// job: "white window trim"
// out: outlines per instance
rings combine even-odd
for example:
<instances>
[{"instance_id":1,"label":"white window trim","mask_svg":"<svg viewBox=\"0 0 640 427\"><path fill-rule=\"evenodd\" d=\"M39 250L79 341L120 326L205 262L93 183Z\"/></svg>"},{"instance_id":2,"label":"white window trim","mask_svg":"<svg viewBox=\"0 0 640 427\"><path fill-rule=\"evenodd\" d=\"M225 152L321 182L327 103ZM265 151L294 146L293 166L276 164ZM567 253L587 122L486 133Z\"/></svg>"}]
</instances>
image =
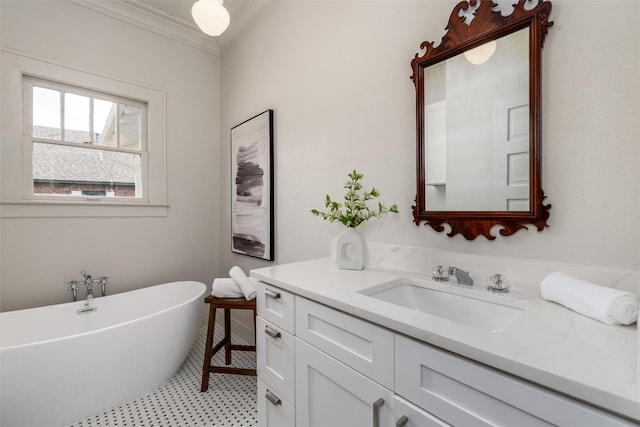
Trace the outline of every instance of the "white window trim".
<instances>
[{"instance_id":1,"label":"white window trim","mask_svg":"<svg viewBox=\"0 0 640 427\"><path fill-rule=\"evenodd\" d=\"M0 159L1 164L0 189L0 217L61 217L166 216L168 208L166 189L166 91L57 64L18 52L2 48L0 53L2 104ZM148 190L144 199L110 200L97 197L85 197L78 200L55 200L34 198L32 194L31 138L25 136L23 85L23 75L50 80L91 90L139 100L147 104L147 118L148 167L146 179Z\"/></svg>"},{"instance_id":2,"label":"white window trim","mask_svg":"<svg viewBox=\"0 0 640 427\"><path fill-rule=\"evenodd\" d=\"M137 99L118 97L106 92L90 90L73 85L57 82L50 79L46 80L24 74L22 79L23 83L23 158L25 162L23 166L24 174L24 200L44 200L60 202L83 201L89 200L93 201L116 202L124 204L149 203L149 154L147 132L148 123L147 116L148 103ZM33 144L41 141L46 144L74 147L80 146L85 149L92 149L104 151L127 152L141 155L142 171L141 197L131 198L112 199L88 196L56 195L34 194L33 162L26 159L32 159L33 151ZM61 92L69 92L84 96L103 99L120 104L124 103L138 107L143 113L140 118L142 124L141 147L137 150L107 147L94 144L79 144L62 140L49 140L32 137L33 109L33 87L43 87Z\"/></svg>"}]
</instances>

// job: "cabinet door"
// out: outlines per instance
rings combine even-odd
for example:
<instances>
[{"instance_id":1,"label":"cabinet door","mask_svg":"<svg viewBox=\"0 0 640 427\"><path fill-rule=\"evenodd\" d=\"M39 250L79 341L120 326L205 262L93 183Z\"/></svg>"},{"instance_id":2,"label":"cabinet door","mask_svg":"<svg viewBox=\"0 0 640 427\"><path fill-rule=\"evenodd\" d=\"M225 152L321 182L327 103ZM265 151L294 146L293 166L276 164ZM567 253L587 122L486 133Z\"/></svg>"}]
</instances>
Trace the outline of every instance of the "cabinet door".
<instances>
[{"instance_id":1,"label":"cabinet door","mask_svg":"<svg viewBox=\"0 0 640 427\"><path fill-rule=\"evenodd\" d=\"M379 427L392 425L393 420L392 407L392 392L312 346L296 338L296 425L300 427Z\"/></svg>"},{"instance_id":2,"label":"cabinet door","mask_svg":"<svg viewBox=\"0 0 640 427\"><path fill-rule=\"evenodd\" d=\"M271 389L262 381L258 378L257 393L257 405L258 427L295 427L295 410L293 406Z\"/></svg>"},{"instance_id":3,"label":"cabinet door","mask_svg":"<svg viewBox=\"0 0 640 427\"><path fill-rule=\"evenodd\" d=\"M433 415L414 405L402 398L396 395L393 399L393 413L396 427L451 427L451 426Z\"/></svg>"},{"instance_id":4,"label":"cabinet door","mask_svg":"<svg viewBox=\"0 0 640 427\"><path fill-rule=\"evenodd\" d=\"M283 330L266 321L259 316L256 320L257 364L257 372L259 377L291 403L295 405L294 361L294 337Z\"/></svg>"}]
</instances>

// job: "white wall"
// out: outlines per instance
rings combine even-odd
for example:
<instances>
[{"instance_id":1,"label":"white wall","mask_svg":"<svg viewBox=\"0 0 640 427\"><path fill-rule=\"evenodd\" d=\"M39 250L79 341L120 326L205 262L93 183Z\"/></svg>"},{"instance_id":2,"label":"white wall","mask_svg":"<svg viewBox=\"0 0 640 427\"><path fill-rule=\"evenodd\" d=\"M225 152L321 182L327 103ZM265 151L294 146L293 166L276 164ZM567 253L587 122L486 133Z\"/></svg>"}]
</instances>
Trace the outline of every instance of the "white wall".
<instances>
[{"instance_id":1,"label":"white wall","mask_svg":"<svg viewBox=\"0 0 640 427\"><path fill-rule=\"evenodd\" d=\"M220 66L218 57L66 1L1 1L1 47L67 66L160 89L166 91L166 131L169 210L166 217L144 218L4 218L0 221L1 289L1 311L70 301L65 282L80 278L80 270L111 277L110 292L114 293L174 280L196 280L208 283L218 274L219 206L219 88ZM3 126L20 126L20 123L3 123ZM8 141L2 141L3 150Z\"/></svg>"},{"instance_id":2,"label":"white wall","mask_svg":"<svg viewBox=\"0 0 640 427\"><path fill-rule=\"evenodd\" d=\"M0 220L0 263L1 310L7 310L67 301L66 281L78 278L81 269L111 276L113 292L179 279L210 280L237 264L247 269L269 263L230 253L229 128L270 107L275 110L276 154L276 263L281 263L329 255L329 243L342 229L308 214L311 208L321 208L325 193L340 197L347 172L355 168L365 173L365 185L376 185L385 203L399 203L402 213L363 225L360 229L370 241L418 246L475 254L519 257L634 269L640 269L640 100L639 2L555 0L551 17L554 21L543 51L543 187L552 205L550 227L541 233L531 230L494 241L455 239L411 223L415 167L414 93L409 63L423 40L438 40L456 0L352 2L296 1L280 0L252 25L250 31L224 54L221 61L211 55L68 2L1 2L1 46L51 61L167 90L168 217L155 218L5 219Z\"/></svg>"},{"instance_id":3,"label":"white wall","mask_svg":"<svg viewBox=\"0 0 640 427\"><path fill-rule=\"evenodd\" d=\"M235 264L250 268L269 264L229 253L229 128L268 108L275 109L276 264L329 255L329 241L340 232L340 225L326 223L308 213L311 208L322 208L325 193L341 198L347 172L355 168L364 173L364 185L376 185L386 203L398 202L402 213L360 227L368 240L476 254L526 258L632 269L640 269L640 96L639 3L624 1L554 1L551 19L556 23L550 30L543 51L543 188L552 206L549 227L540 233L532 229L490 242L481 237L469 242L459 235L453 238L412 223L411 208L415 193L415 153L414 90L410 78L410 62L423 40L439 40L456 0L351 2L279 1L222 58L222 93L221 236L222 271Z\"/></svg>"}]
</instances>

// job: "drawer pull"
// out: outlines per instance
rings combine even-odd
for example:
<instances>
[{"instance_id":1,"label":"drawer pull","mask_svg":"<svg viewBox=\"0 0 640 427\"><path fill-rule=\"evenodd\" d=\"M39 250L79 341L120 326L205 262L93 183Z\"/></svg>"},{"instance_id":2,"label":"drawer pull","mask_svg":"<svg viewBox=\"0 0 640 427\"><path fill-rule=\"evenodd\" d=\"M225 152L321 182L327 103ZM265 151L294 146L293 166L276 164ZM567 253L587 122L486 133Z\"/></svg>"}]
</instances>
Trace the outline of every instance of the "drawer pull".
<instances>
[{"instance_id":1,"label":"drawer pull","mask_svg":"<svg viewBox=\"0 0 640 427\"><path fill-rule=\"evenodd\" d=\"M268 326L265 326L265 333L273 338L279 338L281 337L281 333L273 329Z\"/></svg>"},{"instance_id":2,"label":"drawer pull","mask_svg":"<svg viewBox=\"0 0 640 427\"><path fill-rule=\"evenodd\" d=\"M372 406L373 408L373 427L380 427L380 422L379 418L380 414L380 409L384 404L384 399L380 398L378 400L374 402Z\"/></svg>"},{"instance_id":3,"label":"drawer pull","mask_svg":"<svg viewBox=\"0 0 640 427\"><path fill-rule=\"evenodd\" d=\"M271 391L267 390L265 394L266 399L268 400L275 406L281 405L281 400L274 394Z\"/></svg>"},{"instance_id":4,"label":"drawer pull","mask_svg":"<svg viewBox=\"0 0 640 427\"><path fill-rule=\"evenodd\" d=\"M281 294L278 292L274 291L270 289L265 289L265 295L268 297L272 298L277 299L281 298Z\"/></svg>"},{"instance_id":5,"label":"drawer pull","mask_svg":"<svg viewBox=\"0 0 640 427\"><path fill-rule=\"evenodd\" d=\"M398 419L396 423L396 427L406 427L408 423L409 420L407 416L405 414Z\"/></svg>"}]
</instances>

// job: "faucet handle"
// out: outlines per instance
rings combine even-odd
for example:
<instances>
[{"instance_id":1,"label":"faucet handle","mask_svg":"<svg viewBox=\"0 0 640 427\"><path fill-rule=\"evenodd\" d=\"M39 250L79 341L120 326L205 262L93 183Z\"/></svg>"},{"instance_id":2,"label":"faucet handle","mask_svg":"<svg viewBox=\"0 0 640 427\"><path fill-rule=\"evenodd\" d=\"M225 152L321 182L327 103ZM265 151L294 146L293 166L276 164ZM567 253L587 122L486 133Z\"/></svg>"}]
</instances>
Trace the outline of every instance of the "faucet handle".
<instances>
[{"instance_id":1,"label":"faucet handle","mask_svg":"<svg viewBox=\"0 0 640 427\"><path fill-rule=\"evenodd\" d=\"M69 285L68 290L77 290L78 288L78 281L73 280L67 283Z\"/></svg>"},{"instance_id":2,"label":"faucet handle","mask_svg":"<svg viewBox=\"0 0 640 427\"><path fill-rule=\"evenodd\" d=\"M508 293L510 285L509 281L504 275L500 274L494 274L487 279L488 284L487 288L490 292L501 293Z\"/></svg>"},{"instance_id":3,"label":"faucet handle","mask_svg":"<svg viewBox=\"0 0 640 427\"><path fill-rule=\"evenodd\" d=\"M441 265L436 265L432 270L432 279L436 281L440 281L444 282L449 280L448 275L448 269L445 269L445 267Z\"/></svg>"}]
</instances>

